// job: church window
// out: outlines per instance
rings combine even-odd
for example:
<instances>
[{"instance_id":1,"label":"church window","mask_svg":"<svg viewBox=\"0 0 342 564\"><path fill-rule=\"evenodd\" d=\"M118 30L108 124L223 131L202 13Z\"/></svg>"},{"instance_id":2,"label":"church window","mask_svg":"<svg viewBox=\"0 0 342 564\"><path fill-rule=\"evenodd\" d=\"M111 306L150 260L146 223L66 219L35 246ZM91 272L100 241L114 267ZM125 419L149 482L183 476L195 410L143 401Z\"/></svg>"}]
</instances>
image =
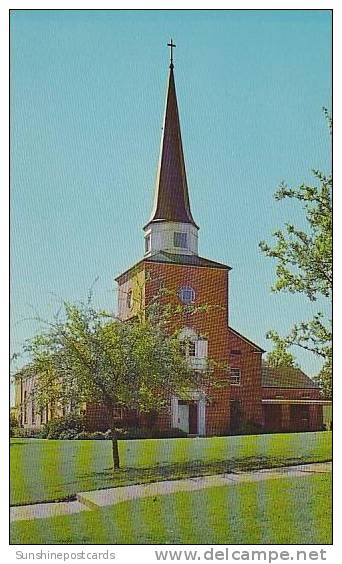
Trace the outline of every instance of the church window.
<instances>
[{"instance_id":1,"label":"church window","mask_svg":"<svg viewBox=\"0 0 342 564\"><path fill-rule=\"evenodd\" d=\"M179 296L181 301L185 304L188 305L194 302L195 300L195 294L194 290L190 287L182 287L179 292Z\"/></svg>"},{"instance_id":2,"label":"church window","mask_svg":"<svg viewBox=\"0 0 342 564\"><path fill-rule=\"evenodd\" d=\"M131 310L133 307L133 291L131 290L129 290L127 294L127 307Z\"/></svg>"},{"instance_id":3,"label":"church window","mask_svg":"<svg viewBox=\"0 0 342 564\"><path fill-rule=\"evenodd\" d=\"M182 341L180 345L181 353L186 357L195 357L196 355L196 342L194 341Z\"/></svg>"},{"instance_id":4,"label":"church window","mask_svg":"<svg viewBox=\"0 0 342 564\"><path fill-rule=\"evenodd\" d=\"M151 249L151 236L149 233L145 238L145 253L149 253Z\"/></svg>"},{"instance_id":5,"label":"church window","mask_svg":"<svg viewBox=\"0 0 342 564\"><path fill-rule=\"evenodd\" d=\"M187 249L187 233L177 232L175 232L174 235L174 245L175 247Z\"/></svg>"},{"instance_id":6,"label":"church window","mask_svg":"<svg viewBox=\"0 0 342 564\"><path fill-rule=\"evenodd\" d=\"M231 368L230 371L230 381L231 385L240 385L241 383L241 370L238 368Z\"/></svg>"}]
</instances>

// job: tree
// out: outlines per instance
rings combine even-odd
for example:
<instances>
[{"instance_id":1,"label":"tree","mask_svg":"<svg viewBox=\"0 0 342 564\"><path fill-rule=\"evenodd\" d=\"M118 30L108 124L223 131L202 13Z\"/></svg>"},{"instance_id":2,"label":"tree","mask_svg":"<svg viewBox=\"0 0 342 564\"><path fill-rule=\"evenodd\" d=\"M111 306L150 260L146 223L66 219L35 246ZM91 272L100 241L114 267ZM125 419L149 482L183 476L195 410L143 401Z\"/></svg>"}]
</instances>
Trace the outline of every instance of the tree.
<instances>
[{"instance_id":1,"label":"tree","mask_svg":"<svg viewBox=\"0 0 342 564\"><path fill-rule=\"evenodd\" d=\"M266 361L268 366L276 368L279 367L298 367L295 361L293 354L289 351L288 351L286 342L274 331L268 331L268 338L272 339L274 343L275 347L273 351L267 353Z\"/></svg>"},{"instance_id":2,"label":"tree","mask_svg":"<svg viewBox=\"0 0 342 564\"><path fill-rule=\"evenodd\" d=\"M96 310L89 302L77 304L64 303L64 316L62 320L58 314L53 322L47 324L47 330L34 337L26 347L30 354L36 377L35 390L35 399L40 406L48 404L63 406L71 402L75 407L85 402L99 402L105 406L108 419L108 426L111 430L114 468L119 468L120 464L119 452L114 419L114 408L124 407L137 410L142 413L157 412L166 408L172 394L179 395L188 393L191 389L198 388L207 376L193 371L184 357L181 345L176 333L167 331L167 320L154 303L149 314L139 315L130 322L122 322L108 313Z\"/></svg>"},{"instance_id":3,"label":"tree","mask_svg":"<svg viewBox=\"0 0 342 564\"><path fill-rule=\"evenodd\" d=\"M289 198L297 201L302 205L305 215L307 226L306 230L299 229L291 223L285 223L285 229L276 231L273 235L276 240L274 247L263 241L259 244L262 251L268 256L277 261L276 272L277 279L272 289L276 292L281 291L304 294L311 302L321 298L331 299L332 285L332 175L326 175L317 170L312 170L316 181L315 185L303 184L296 188L288 187L285 183L281 184L275 194L277 200ZM331 321L327 319L322 312L317 312L311 320L294 325L287 337L282 337L275 331L269 331L267 337L274 342L275 348L270 355L271 362L294 365L294 359L292 354L288 349L293 345L309 351L323 359L324 363L322 370L318 376L318 380L323 386L324 393L330 397L331 391L332 338ZM332 122L327 110L323 109L328 122L330 133L332 129Z\"/></svg>"}]
</instances>

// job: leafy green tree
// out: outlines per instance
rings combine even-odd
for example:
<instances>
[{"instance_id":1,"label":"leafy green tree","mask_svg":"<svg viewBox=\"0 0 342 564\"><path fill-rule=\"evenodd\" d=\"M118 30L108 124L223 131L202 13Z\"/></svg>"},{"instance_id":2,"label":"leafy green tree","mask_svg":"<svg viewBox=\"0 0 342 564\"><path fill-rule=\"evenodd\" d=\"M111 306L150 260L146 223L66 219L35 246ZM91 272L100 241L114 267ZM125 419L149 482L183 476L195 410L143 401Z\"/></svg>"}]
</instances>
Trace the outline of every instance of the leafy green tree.
<instances>
[{"instance_id":1,"label":"leafy green tree","mask_svg":"<svg viewBox=\"0 0 342 564\"><path fill-rule=\"evenodd\" d=\"M274 368L287 366L288 367L299 367L295 361L294 356L287 348L287 343L274 331L268 331L268 338L272 339L274 343L274 348L271 352L267 353L266 361L269 366Z\"/></svg>"},{"instance_id":2,"label":"leafy green tree","mask_svg":"<svg viewBox=\"0 0 342 564\"><path fill-rule=\"evenodd\" d=\"M105 407L112 436L113 464L115 469L120 466L119 450L115 427L114 408L120 407L138 410L141 413L159 412L167 408L171 394L181 395L199 387L209 377L209 371L201 374L193 371L184 357L181 344L176 333L167 331L168 322L154 303L149 314L139 315L130 322L123 322L105 312L97 311L88 299L87 303L74 304L64 303L64 311L63 320L58 315L53 322L47 324L46 331L38 335L29 342L27 349L30 354L36 377L35 398L38 404L42 406L48 404L54 407L70 404L78 406L88 402L99 402Z\"/></svg>"},{"instance_id":3,"label":"leafy green tree","mask_svg":"<svg viewBox=\"0 0 342 564\"><path fill-rule=\"evenodd\" d=\"M261 249L267 256L276 260L276 281L272 288L274 292L283 291L302 294L312 301L322 298L331 299L332 285L332 175L326 175L316 169L312 171L317 182L313 185L303 184L297 188L289 187L283 182L275 193L276 200L291 199L295 200L303 206L307 226L305 230L296 228L292 223L285 223L285 229L274 232L275 244L272 246L263 241L259 244ZM278 364L294 365L294 357L288 349L294 346L307 350L322 358L324 362L322 371L318 376L318 380L323 386L324 394L329 397L331 393L332 336L331 325L331 320L327 319L322 312L317 312L311 320L294 325L287 337L282 337L275 331L269 331L267 337L274 342L275 348L270 355L270 361ZM332 126L331 119L326 109L323 109L331 132Z\"/></svg>"}]
</instances>

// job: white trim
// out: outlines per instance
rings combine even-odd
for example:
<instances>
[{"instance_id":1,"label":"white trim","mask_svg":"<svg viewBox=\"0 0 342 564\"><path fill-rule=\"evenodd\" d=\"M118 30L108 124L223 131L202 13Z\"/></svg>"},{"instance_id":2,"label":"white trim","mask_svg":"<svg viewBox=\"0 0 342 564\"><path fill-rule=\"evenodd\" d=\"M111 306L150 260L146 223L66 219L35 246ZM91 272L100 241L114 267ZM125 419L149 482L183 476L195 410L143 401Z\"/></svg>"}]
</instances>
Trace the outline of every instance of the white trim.
<instances>
[{"instance_id":1,"label":"white trim","mask_svg":"<svg viewBox=\"0 0 342 564\"><path fill-rule=\"evenodd\" d=\"M199 436L206 436L206 406L205 395L200 391L192 391L183 401L192 400L197 401L197 431ZM176 396L171 396L171 428L179 428L178 417L178 403L180 398Z\"/></svg>"},{"instance_id":2,"label":"white trim","mask_svg":"<svg viewBox=\"0 0 342 564\"><path fill-rule=\"evenodd\" d=\"M306 404L327 405L331 405L333 401L329 400L327 400L321 399L323 400L311 399L304 400L302 399L262 399L262 404Z\"/></svg>"},{"instance_id":3,"label":"white trim","mask_svg":"<svg viewBox=\"0 0 342 564\"><path fill-rule=\"evenodd\" d=\"M178 428L178 399L176 396L172 396L171 399L171 427L174 428Z\"/></svg>"},{"instance_id":4,"label":"white trim","mask_svg":"<svg viewBox=\"0 0 342 564\"><path fill-rule=\"evenodd\" d=\"M155 253L162 251L166 251L173 254L192 255L198 255L198 228L191 223L175 222L168 221L156 222L153 221L144 228L145 234L151 233L151 244L149 252L146 252L144 258L147 258ZM187 247L181 247L175 246L175 233L181 233L186 235L187 243Z\"/></svg>"},{"instance_id":5,"label":"white trim","mask_svg":"<svg viewBox=\"0 0 342 564\"><path fill-rule=\"evenodd\" d=\"M198 339L195 343L196 350L196 354L195 356L200 359L206 359L208 356L208 341L205 339Z\"/></svg>"},{"instance_id":6,"label":"white trim","mask_svg":"<svg viewBox=\"0 0 342 564\"><path fill-rule=\"evenodd\" d=\"M205 399L203 398L198 401L197 408L197 412L198 420L197 424L198 428L198 435L201 436L206 436L206 406Z\"/></svg>"}]
</instances>

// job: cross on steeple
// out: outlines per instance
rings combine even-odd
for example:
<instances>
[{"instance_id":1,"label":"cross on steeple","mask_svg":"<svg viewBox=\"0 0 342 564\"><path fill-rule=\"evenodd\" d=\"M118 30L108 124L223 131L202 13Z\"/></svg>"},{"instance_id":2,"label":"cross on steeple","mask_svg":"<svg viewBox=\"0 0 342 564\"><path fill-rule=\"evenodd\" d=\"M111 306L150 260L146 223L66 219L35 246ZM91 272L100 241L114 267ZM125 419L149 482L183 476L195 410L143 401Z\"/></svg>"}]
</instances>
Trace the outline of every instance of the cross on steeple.
<instances>
[{"instance_id":1,"label":"cross on steeple","mask_svg":"<svg viewBox=\"0 0 342 564\"><path fill-rule=\"evenodd\" d=\"M167 44L168 47L170 47L170 68L173 68L173 48L177 47L176 46L173 42L172 38L171 37L170 43Z\"/></svg>"}]
</instances>

